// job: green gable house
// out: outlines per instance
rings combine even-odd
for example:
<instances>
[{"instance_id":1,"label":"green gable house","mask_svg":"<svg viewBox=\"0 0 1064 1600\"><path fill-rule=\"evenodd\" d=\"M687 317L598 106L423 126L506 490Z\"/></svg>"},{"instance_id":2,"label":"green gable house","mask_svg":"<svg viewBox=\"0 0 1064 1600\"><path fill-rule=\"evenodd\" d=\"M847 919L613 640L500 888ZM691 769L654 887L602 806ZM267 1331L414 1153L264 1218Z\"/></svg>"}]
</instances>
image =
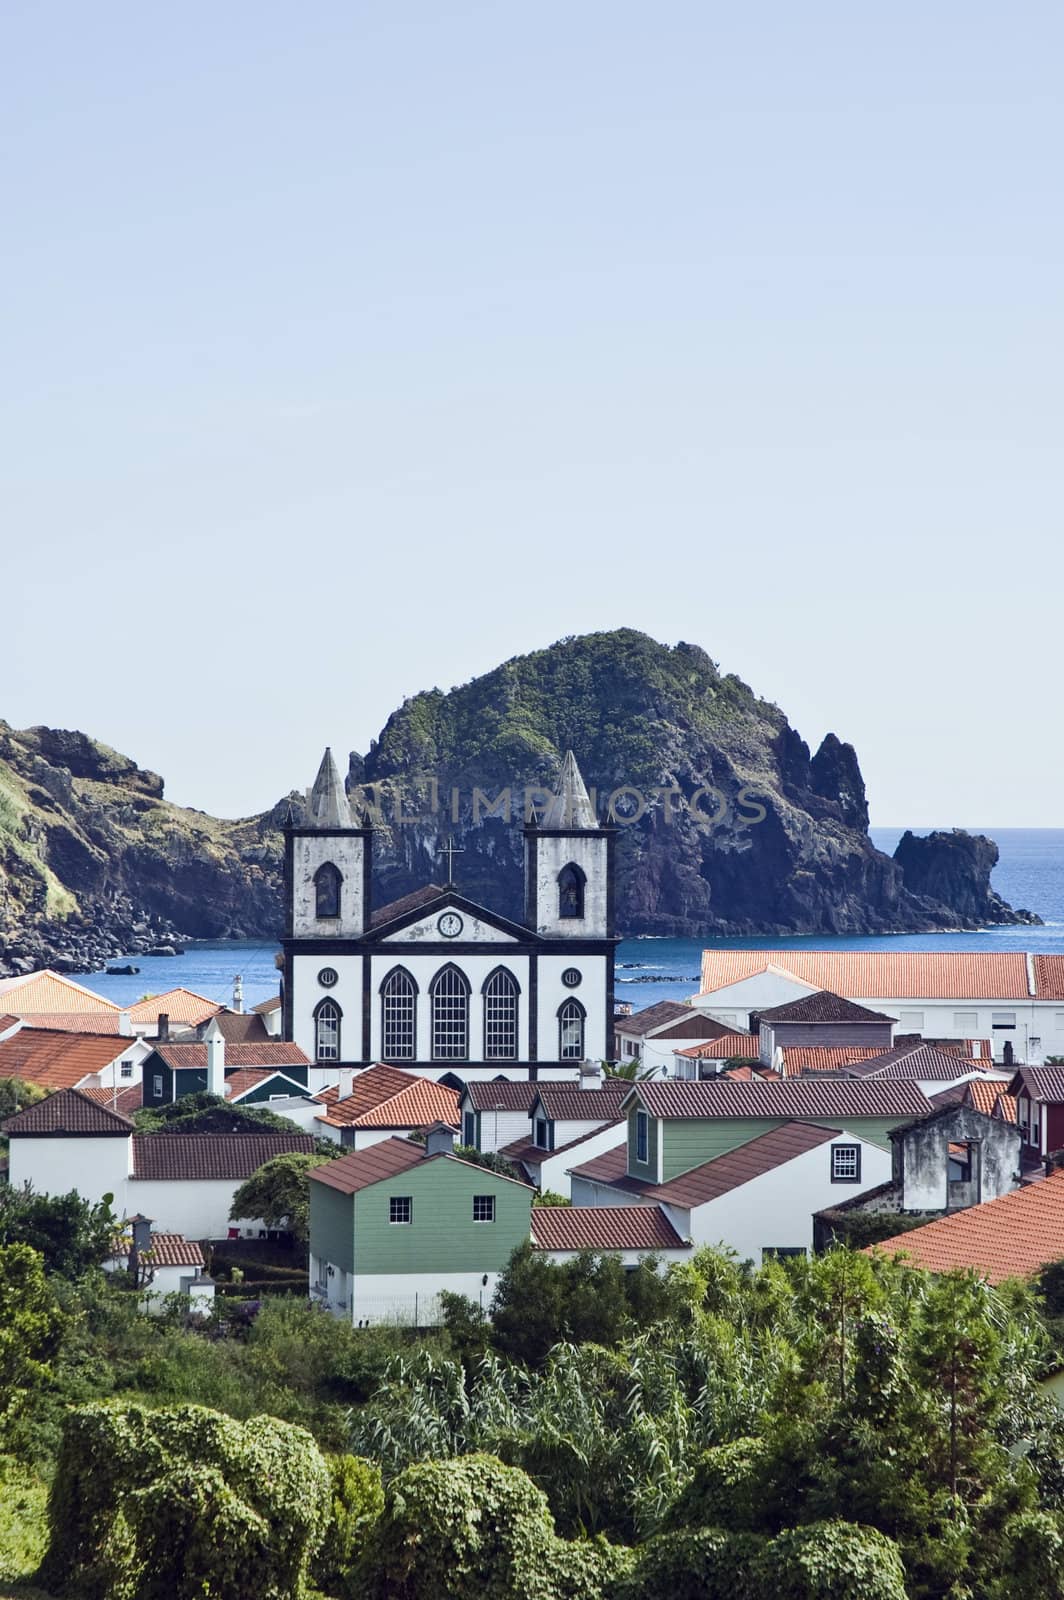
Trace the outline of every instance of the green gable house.
<instances>
[{"instance_id":1,"label":"green gable house","mask_svg":"<svg viewBox=\"0 0 1064 1600\"><path fill-rule=\"evenodd\" d=\"M788 1122L807 1122L840 1129L889 1151L891 1129L929 1114L933 1107L918 1085L910 1081L842 1080L810 1077L778 1080L679 1082L651 1081L633 1086L621 1108L628 1118L627 1177L654 1184L664 1184Z\"/></svg>"},{"instance_id":2,"label":"green gable house","mask_svg":"<svg viewBox=\"0 0 1064 1600\"><path fill-rule=\"evenodd\" d=\"M276 1040L229 1044L214 1021L202 1042L159 1042L143 1062L143 1106L157 1108L194 1093L208 1091L220 1097L252 1103L295 1096L311 1096L308 1086L308 1058L297 1044Z\"/></svg>"},{"instance_id":3,"label":"green gable house","mask_svg":"<svg viewBox=\"0 0 1064 1600\"><path fill-rule=\"evenodd\" d=\"M453 1156L453 1129L437 1123L427 1131L425 1146L394 1136L313 1169L310 1175L310 1279L312 1296L334 1315L361 1326L390 1321L430 1327L440 1321L439 1294L445 1290L465 1295L488 1309L497 1281L513 1250L529 1237L532 1187Z\"/></svg>"}]
</instances>

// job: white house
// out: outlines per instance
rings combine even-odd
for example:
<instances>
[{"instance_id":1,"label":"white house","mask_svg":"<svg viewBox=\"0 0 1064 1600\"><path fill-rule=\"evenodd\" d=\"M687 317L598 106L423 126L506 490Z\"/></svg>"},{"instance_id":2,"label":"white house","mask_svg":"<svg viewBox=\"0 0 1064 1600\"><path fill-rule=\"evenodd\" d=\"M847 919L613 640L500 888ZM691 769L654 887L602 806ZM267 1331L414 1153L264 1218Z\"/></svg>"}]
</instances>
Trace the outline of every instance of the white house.
<instances>
[{"instance_id":1,"label":"white house","mask_svg":"<svg viewBox=\"0 0 1064 1600\"><path fill-rule=\"evenodd\" d=\"M519 923L471 901L452 883L428 885L389 904L373 907L371 858L372 828L356 821L330 751L326 752L308 801L306 818L286 829L283 1034L302 1046L313 1063L331 1069L382 1062L444 1081L459 1090L468 1082L502 1077L575 1079L583 1060L613 1058L614 929L612 885L615 829L600 826L571 752L561 766L559 791L541 817L524 828L526 914ZM455 852L447 850L450 875Z\"/></svg>"},{"instance_id":2,"label":"white house","mask_svg":"<svg viewBox=\"0 0 1064 1600\"><path fill-rule=\"evenodd\" d=\"M662 1266L689 1259L692 1243L678 1233L662 1207L643 1205L618 1205L595 1207L533 1207L531 1214L531 1241L534 1250L556 1264L565 1264L586 1251L616 1257L626 1267L634 1267L651 1256Z\"/></svg>"},{"instance_id":3,"label":"white house","mask_svg":"<svg viewBox=\"0 0 1064 1600\"><path fill-rule=\"evenodd\" d=\"M881 1145L842 1129L788 1121L664 1183L643 1182L628 1175L627 1149L623 1146L572 1169L572 1196L574 1207L630 1206L637 1204L659 1207L678 1236L699 1245L722 1245L758 1266L769 1256L808 1253L813 1245L813 1216L848 1194L889 1181L892 1169L891 1155Z\"/></svg>"},{"instance_id":4,"label":"white house","mask_svg":"<svg viewBox=\"0 0 1064 1600\"><path fill-rule=\"evenodd\" d=\"M825 989L897 1017L897 1035L918 1034L930 1040L992 1039L995 1059L1038 1063L1051 1054L1064 1054L1064 957L1015 951L713 950L703 952L700 989L691 1002L742 1028L749 1028L750 1015Z\"/></svg>"}]
</instances>

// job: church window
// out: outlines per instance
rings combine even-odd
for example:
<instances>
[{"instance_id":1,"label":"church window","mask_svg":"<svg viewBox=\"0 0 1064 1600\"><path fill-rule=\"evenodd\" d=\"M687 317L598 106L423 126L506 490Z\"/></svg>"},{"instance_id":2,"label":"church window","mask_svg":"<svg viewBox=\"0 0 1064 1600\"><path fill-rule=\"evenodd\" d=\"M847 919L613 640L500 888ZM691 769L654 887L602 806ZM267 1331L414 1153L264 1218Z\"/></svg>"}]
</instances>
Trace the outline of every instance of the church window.
<instances>
[{"instance_id":1,"label":"church window","mask_svg":"<svg viewBox=\"0 0 1064 1600\"><path fill-rule=\"evenodd\" d=\"M317 1062L331 1062L340 1060L340 1028L341 1014L339 1006L329 998L320 1002L314 1012L315 1024L315 1053Z\"/></svg>"},{"instance_id":2,"label":"church window","mask_svg":"<svg viewBox=\"0 0 1064 1600\"><path fill-rule=\"evenodd\" d=\"M564 1060L584 1059L584 1028L586 1014L582 1005L575 998L569 998L559 1009L559 1059Z\"/></svg>"},{"instance_id":3,"label":"church window","mask_svg":"<svg viewBox=\"0 0 1064 1600\"><path fill-rule=\"evenodd\" d=\"M397 967L388 974L381 985L382 1011L382 1057L386 1060L416 1060L416 1002L417 986L412 976L405 968Z\"/></svg>"},{"instance_id":4,"label":"church window","mask_svg":"<svg viewBox=\"0 0 1064 1600\"><path fill-rule=\"evenodd\" d=\"M517 1059L518 1051L518 986L514 977L507 969L499 967L490 974L483 987L484 1003L484 1059L489 1060Z\"/></svg>"},{"instance_id":5,"label":"church window","mask_svg":"<svg viewBox=\"0 0 1064 1600\"><path fill-rule=\"evenodd\" d=\"M336 969L327 966L321 969L318 974L318 981L321 986L327 988L335 986L338 981L338 974Z\"/></svg>"},{"instance_id":6,"label":"church window","mask_svg":"<svg viewBox=\"0 0 1064 1600\"><path fill-rule=\"evenodd\" d=\"M342 876L335 864L327 862L320 866L314 876L316 904L316 919L331 919L340 917L340 899Z\"/></svg>"},{"instance_id":7,"label":"church window","mask_svg":"<svg viewBox=\"0 0 1064 1600\"><path fill-rule=\"evenodd\" d=\"M584 891L587 877L576 863L568 863L558 875L559 904L559 919L582 919L584 915Z\"/></svg>"},{"instance_id":8,"label":"church window","mask_svg":"<svg viewBox=\"0 0 1064 1600\"><path fill-rule=\"evenodd\" d=\"M432 1059L437 1060L464 1060L468 1058L469 1012L469 984L463 973L453 965L447 965L437 974L431 985L432 1019Z\"/></svg>"}]
</instances>

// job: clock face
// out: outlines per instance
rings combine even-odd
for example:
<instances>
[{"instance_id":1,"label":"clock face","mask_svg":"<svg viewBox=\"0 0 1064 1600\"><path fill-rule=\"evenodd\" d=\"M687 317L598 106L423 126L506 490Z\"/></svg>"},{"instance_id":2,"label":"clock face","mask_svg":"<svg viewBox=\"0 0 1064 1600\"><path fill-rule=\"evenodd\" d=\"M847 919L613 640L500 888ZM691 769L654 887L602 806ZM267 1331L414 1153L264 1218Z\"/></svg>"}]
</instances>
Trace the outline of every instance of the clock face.
<instances>
[{"instance_id":1,"label":"clock face","mask_svg":"<svg viewBox=\"0 0 1064 1600\"><path fill-rule=\"evenodd\" d=\"M438 930L444 938L455 938L461 933L464 925L461 916L452 910L441 915L437 923Z\"/></svg>"}]
</instances>

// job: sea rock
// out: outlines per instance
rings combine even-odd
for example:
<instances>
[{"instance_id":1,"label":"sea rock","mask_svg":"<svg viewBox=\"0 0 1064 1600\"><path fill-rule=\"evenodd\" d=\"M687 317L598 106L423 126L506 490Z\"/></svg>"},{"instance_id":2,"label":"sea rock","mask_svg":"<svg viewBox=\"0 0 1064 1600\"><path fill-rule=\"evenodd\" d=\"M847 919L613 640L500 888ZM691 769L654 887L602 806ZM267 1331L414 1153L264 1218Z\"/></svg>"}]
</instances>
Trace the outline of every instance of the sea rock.
<instances>
[{"instance_id":1,"label":"sea rock","mask_svg":"<svg viewBox=\"0 0 1064 1600\"><path fill-rule=\"evenodd\" d=\"M919 836L907 830L894 851L894 860L902 869L906 887L915 894L953 909L966 924L980 926L1022 923L1040 924L1042 919L1030 911L1013 909L991 888L991 873L999 858L998 846L990 838L956 829Z\"/></svg>"}]
</instances>

